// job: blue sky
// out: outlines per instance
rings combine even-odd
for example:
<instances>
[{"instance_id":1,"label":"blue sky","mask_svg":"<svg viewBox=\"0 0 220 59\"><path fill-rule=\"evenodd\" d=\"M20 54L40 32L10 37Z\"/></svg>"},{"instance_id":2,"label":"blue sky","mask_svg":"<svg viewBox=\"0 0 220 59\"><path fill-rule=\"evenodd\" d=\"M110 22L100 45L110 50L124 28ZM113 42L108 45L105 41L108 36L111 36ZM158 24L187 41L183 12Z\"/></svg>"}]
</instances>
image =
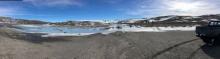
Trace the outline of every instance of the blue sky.
<instances>
[{"instance_id":1,"label":"blue sky","mask_svg":"<svg viewBox=\"0 0 220 59\"><path fill-rule=\"evenodd\" d=\"M76 20L112 20L121 19L136 18L151 17L167 15L190 15L194 16L208 14L218 14L220 13L220 9L219 4L220 6L220 1L216 0L25 0L21 1L0 1L0 16L8 16L16 18L20 18L37 20L50 21L55 22L59 21Z\"/></svg>"}]
</instances>

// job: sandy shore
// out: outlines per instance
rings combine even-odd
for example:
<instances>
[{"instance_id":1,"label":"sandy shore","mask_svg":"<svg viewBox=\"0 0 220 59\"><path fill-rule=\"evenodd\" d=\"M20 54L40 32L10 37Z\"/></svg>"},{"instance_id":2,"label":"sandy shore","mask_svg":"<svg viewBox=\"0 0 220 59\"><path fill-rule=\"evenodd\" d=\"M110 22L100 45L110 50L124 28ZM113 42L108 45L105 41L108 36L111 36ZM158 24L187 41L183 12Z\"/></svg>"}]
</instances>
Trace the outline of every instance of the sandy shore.
<instances>
[{"instance_id":1,"label":"sandy shore","mask_svg":"<svg viewBox=\"0 0 220 59\"><path fill-rule=\"evenodd\" d=\"M118 32L107 35L97 34L87 36L79 37L56 37L44 38L40 37L40 34L31 34L23 33L11 30L11 29L4 28L0 28L0 59L219 59L220 52L220 48L218 47L208 47L204 45L204 44L199 38L195 37L195 35L193 31L181 31L159 32L135 32L127 33Z\"/></svg>"}]
</instances>

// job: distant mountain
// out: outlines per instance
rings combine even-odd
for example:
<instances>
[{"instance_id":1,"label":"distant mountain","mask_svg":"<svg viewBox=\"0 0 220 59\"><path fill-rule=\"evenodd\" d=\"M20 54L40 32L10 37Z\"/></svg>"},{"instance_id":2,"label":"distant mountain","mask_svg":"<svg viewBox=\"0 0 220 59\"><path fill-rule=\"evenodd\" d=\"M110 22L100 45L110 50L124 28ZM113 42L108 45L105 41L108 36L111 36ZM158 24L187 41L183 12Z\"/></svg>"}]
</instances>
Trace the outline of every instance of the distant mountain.
<instances>
[{"instance_id":1,"label":"distant mountain","mask_svg":"<svg viewBox=\"0 0 220 59\"><path fill-rule=\"evenodd\" d=\"M15 19L17 24L46 24L50 22L46 22L37 20L31 20L19 19Z\"/></svg>"},{"instance_id":2,"label":"distant mountain","mask_svg":"<svg viewBox=\"0 0 220 59\"><path fill-rule=\"evenodd\" d=\"M0 17L0 23L4 23L13 24L47 24L48 22L41 21L37 20L32 20L20 19L16 19L9 17Z\"/></svg>"},{"instance_id":3,"label":"distant mountain","mask_svg":"<svg viewBox=\"0 0 220 59\"><path fill-rule=\"evenodd\" d=\"M201 16L162 16L148 19L149 22L203 22L214 21L218 21L220 19L220 15L203 15Z\"/></svg>"},{"instance_id":4,"label":"distant mountain","mask_svg":"<svg viewBox=\"0 0 220 59\"><path fill-rule=\"evenodd\" d=\"M8 17L0 17L0 23L14 23L15 21L15 19Z\"/></svg>"},{"instance_id":5,"label":"distant mountain","mask_svg":"<svg viewBox=\"0 0 220 59\"><path fill-rule=\"evenodd\" d=\"M214 14L216 15L210 15L194 16L180 16L174 15L166 16L152 17L154 18L145 19L135 20L135 21L132 19L123 21L119 21L118 23L127 24L134 25L149 26L189 26L202 25L206 24L210 21L220 21L220 15L218 14ZM131 21L133 22L130 22Z\"/></svg>"},{"instance_id":6,"label":"distant mountain","mask_svg":"<svg viewBox=\"0 0 220 59\"><path fill-rule=\"evenodd\" d=\"M206 20L204 20L203 21L207 20L210 21L219 21L220 19L220 14L215 14L213 15L203 15L198 17L200 17L204 19Z\"/></svg>"},{"instance_id":7,"label":"distant mountain","mask_svg":"<svg viewBox=\"0 0 220 59\"><path fill-rule=\"evenodd\" d=\"M88 21L68 21L66 22L62 22L50 23L50 25L54 25L63 26L91 26L98 27L103 26L107 26L107 24L102 22Z\"/></svg>"}]
</instances>

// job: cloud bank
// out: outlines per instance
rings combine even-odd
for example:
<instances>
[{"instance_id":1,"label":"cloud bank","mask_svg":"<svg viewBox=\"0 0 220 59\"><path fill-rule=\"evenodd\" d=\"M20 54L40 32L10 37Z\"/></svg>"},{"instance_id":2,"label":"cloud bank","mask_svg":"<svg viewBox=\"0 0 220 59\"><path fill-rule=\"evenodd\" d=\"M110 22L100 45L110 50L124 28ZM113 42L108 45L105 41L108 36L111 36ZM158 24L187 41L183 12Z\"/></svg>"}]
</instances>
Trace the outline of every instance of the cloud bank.
<instances>
[{"instance_id":1,"label":"cloud bank","mask_svg":"<svg viewBox=\"0 0 220 59\"><path fill-rule=\"evenodd\" d=\"M0 16L13 15L18 12L15 10L17 9L12 8L0 7Z\"/></svg>"},{"instance_id":2,"label":"cloud bank","mask_svg":"<svg viewBox=\"0 0 220 59\"><path fill-rule=\"evenodd\" d=\"M134 8L133 9L128 11L127 13L131 15L148 16L154 16L171 15L189 15L194 16L208 14L219 14L220 12L220 6L219 8L220 3L219 3L220 1L216 0L144 0L139 3L141 4L139 4Z\"/></svg>"},{"instance_id":3,"label":"cloud bank","mask_svg":"<svg viewBox=\"0 0 220 59\"><path fill-rule=\"evenodd\" d=\"M57 6L82 6L83 5L81 1L82 0L24 0L24 2L29 3L35 6L51 6L49 7L54 6L56 7Z\"/></svg>"}]
</instances>

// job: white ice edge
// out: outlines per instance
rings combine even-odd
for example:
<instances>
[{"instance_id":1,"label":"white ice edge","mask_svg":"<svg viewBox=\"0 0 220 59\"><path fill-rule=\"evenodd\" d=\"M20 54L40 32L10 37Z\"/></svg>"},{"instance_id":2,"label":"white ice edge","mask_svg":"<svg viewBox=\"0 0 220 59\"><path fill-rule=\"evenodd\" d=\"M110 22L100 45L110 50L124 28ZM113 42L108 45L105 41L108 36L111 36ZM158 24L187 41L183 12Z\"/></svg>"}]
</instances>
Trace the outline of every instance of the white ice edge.
<instances>
[{"instance_id":1,"label":"white ice edge","mask_svg":"<svg viewBox=\"0 0 220 59\"><path fill-rule=\"evenodd\" d=\"M94 34L96 33L48 33L47 35L43 35L40 37L50 37L63 36L84 36Z\"/></svg>"},{"instance_id":2,"label":"white ice edge","mask_svg":"<svg viewBox=\"0 0 220 59\"><path fill-rule=\"evenodd\" d=\"M28 25L20 24L22 25L13 25L16 26L29 27L36 27L49 26L53 26L51 25L46 24L40 25L30 25L32 24Z\"/></svg>"}]
</instances>

